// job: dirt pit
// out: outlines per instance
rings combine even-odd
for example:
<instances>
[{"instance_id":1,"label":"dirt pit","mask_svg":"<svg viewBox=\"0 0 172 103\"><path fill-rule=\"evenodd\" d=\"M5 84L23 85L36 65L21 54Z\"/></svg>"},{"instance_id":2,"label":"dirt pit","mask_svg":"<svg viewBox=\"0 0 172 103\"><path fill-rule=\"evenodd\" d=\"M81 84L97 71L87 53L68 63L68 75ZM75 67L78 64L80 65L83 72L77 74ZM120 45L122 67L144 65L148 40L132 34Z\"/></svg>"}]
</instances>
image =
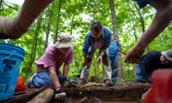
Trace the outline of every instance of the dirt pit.
<instances>
[{"instance_id":1,"label":"dirt pit","mask_svg":"<svg viewBox=\"0 0 172 103\"><path fill-rule=\"evenodd\" d=\"M57 102L55 103L140 103L141 101L140 99L143 93L149 88L149 84L139 83L133 83L131 84L117 84L111 87L105 86L88 86L81 88L66 88L65 90L68 96L67 100L64 102L55 101Z\"/></svg>"}]
</instances>

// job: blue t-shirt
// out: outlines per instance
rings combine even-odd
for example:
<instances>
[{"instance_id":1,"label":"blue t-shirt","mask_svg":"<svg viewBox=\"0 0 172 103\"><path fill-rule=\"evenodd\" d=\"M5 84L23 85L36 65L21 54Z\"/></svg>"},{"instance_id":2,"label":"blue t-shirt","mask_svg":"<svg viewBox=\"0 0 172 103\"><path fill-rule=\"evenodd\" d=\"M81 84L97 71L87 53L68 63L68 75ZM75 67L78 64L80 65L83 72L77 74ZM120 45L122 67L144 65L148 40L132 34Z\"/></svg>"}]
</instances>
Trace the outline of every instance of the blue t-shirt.
<instances>
[{"instance_id":1,"label":"blue t-shirt","mask_svg":"<svg viewBox=\"0 0 172 103\"><path fill-rule=\"evenodd\" d=\"M103 26L103 29L101 33L102 45L101 52L106 52L106 51L110 44L112 33L107 27ZM85 55L89 54L90 48L91 50L93 45L91 44L94 42L90 42L93 40L90 40L94 38L91 36L92 32L90 31L89 30L86 34L84 39L82 51L83 55Z\"/></svg>"},{"instance_id":2,"label":"blue t-shirt","mask_svg":"<svg viewBox=\"0 0 172 103\"><path fill-rule=\"evenodd\" d=\"M148 4L154 0L137 0L137 2L140 8L142 8L146 6Z\"/></svg>"},{"instance_id":3,"label":"blue t-shirt","mask_svg":"<svg viewBox=\"0 0 172 103\"><path fill-rule=\"evenodd\" d=\"M119 44L116 42L118 41L112 40L110 46L108 48L108 53L109 57L113 57L117 55L118 55Z\"/></svg>"}]
</instances>

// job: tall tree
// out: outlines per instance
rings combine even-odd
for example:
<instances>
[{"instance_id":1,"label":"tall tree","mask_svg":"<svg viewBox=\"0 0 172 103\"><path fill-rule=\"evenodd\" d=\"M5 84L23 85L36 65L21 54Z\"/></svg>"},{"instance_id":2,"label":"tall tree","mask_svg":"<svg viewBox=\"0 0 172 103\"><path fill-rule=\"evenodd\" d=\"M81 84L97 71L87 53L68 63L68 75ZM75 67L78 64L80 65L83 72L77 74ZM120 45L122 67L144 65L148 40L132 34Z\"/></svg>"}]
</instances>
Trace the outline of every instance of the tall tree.
<instances>
[{"instance_id":1,"label":"tall tree","mask_svg":"<svg viewBox=\"0 0 172 103\"><path fill-rule=\"evenodd\" d=\"M32 51L32 55L30 57L30 61L28 69L28 73L31 72L33 63L34 63L35 58L36 54L37 46L38 42L38 38L41 25L42 19L42 17L38 18L37 24L35 30L34 41L32 49L31 53ZM26 78L27 78L27 77L26 76Z\"/></svg>"},{"instance_id":2,"label":"tall tree","mask_svg":"<svg viewBox=\"0 0 172 103\"><path fill-rule=\"evenodd\" d=\"M112 20L113 35L114 36L113 39L114 37L115 41L116 39L120 46L119 39L117 26L117 22L116 19L117 21L116 17L116 13L115 9L114 0L108 0L110 1L109 4L111 12ZM122 61L121 54L119 51L118 57L119 55L118 69L118 73L119 75L118 74L119 79L124 79L122 65Z\"/></svg>"},{"instance_id":3,"label":"tall tree","mask_svg":"<svg viewBox=\"0 0 172 103\"><path fill-rule=\"evenodd\" d=\"M58 11L57 9L58 14L56 24L56 30L54 38L54 43L57 42L57 38L59 30L59 26L60 22L61 13L60 13L62 8L63 0L57 0L59 1L58 4Z\"/></svg>"},{"instance_id":4,"label":"tall tree","mask_svg":"<svg viewBox=\"0 0 172 103\"><path fill-rule=\"evenodd\" d=\"M4 0L0 0L0 9L2 5Z\"/></svg>"},{"instance_id":5,"label":"tall tree","mask_svg":"<svg viewBox=\"0 0 172 103\"><path fill-rule=\"evenodd\" d=\"M47 10L48 14L48 23L46 29L46 36L44 46L44 51L47 47L48 45L49 36L51 28L51 18L53 14L53 10L52 12L53 7L52 9L53 6L51 8L49 8L48 12ZM53 5L55 3L51 4Z\"/></svg>"}]
</instances>

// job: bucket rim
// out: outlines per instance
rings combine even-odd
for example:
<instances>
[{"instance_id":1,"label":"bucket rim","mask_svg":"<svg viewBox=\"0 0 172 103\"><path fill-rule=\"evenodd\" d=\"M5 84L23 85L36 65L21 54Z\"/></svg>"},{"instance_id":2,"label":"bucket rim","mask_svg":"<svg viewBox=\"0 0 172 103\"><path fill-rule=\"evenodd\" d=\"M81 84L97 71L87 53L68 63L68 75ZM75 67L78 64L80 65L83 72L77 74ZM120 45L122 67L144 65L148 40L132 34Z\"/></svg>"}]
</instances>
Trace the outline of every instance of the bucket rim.
<instances>
[{"instance_id":1,"label":"bucket rim","mask_svg":"<svg viewBox=\"0 0 172 103\"><path fill-rule=\"evenodd\" d=\"M0 42L0 46L3 45L5 45L16 48L16 49L20 49L24 52L26 51L22 48L13 44L5 43Z\"/></svg>"}]
</instances>

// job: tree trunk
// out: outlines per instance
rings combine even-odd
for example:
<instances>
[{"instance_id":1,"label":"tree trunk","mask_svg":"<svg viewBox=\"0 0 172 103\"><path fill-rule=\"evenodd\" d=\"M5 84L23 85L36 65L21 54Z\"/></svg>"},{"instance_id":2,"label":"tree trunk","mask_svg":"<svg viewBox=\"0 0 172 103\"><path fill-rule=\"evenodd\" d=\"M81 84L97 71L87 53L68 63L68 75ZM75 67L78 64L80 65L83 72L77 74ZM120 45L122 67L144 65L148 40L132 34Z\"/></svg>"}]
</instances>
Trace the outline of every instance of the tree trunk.
<instances>
[{"instance_id":1,"label":"tree trunk","mask_svg":"<svg viewBox=\"0 0 172 103\"><path fill-rule=\"evenodd\" d=\"M116 41L117 39L117 41L120 45L119 40L118 31L117 27L116 14L114 2L114 0L109 0L110 2L109 6L110 6L111 13L112 17L112 21L113 35L115 37L111 37L114 38ZM124 79L123 71L122 66L122 60L120 52L119 54L118 57L119 55L118 68L118 77L120 80Z\"/></svg>"},{"instance_id":2,"label":"tree trunk","mask_svg":"<svg viewBox=\"0 0 172 103\"><path fill-rule=\"evenodd\" d=\"M145 23L141 12L139 8L135 6L138 14L139 16L139 21L141 25L142 31L143 34L145 31ZM149 52L149 47L146 47L146 52Z\"/></svg>"},{"instance_id":3,"label":"tree trunk","mask_svg":"<svg viewBox=\"0 0 172 103\"><path fill-rule=\"evenodd\" d=\"M112 21L113 35L114 37L113 38L118 41L119 41L119 39L117 27L116 14L114 2L113 0L110 0L110 8L112 17Z\"/></svg>"},{"instance_id":4,"label":"tree trunk","mask_svg":"<svg viewBox=\"0 0 172 103\"><path fill-rule=\"evenodd\" d=\"M145 31L145 26L143 17L139 8L135 6L138 14L139 16L139 20L141 24L142 29L142 33L146 32Z\"/></svg>"},{"instance_id":5,"label":"tree trunk","mask_svg":"<svg viewBox=\"0 0 172 103\"><path fill-rule=\"evenodd\" d=\"M32 99L31 101L27 102L28 103L49 103L50 101L53 97L54 92L53 89L49 88L43 91Z\"/></svg>"},{"instance_id":6,"label":"tree trunk","mask_svg":"<svg viewBox=\"0 0 172 103\"><path fill-rule=\"evenodd\" d=\"M4 0L0 0L0 9L2 5L3 4Z\"/></svg>"},{"instance_id":7,"label":"tree trunk","mask_svg":"<svg viewBox=\"0 0 172 103\"><path fill-rule=\"evenodd\" d=\"M44 50L47 48L48 44L49 35L51 27L50 21L47 26L46 36L44 46Z\"/></svg>"},{"instance_id":8,"label":"tree trunk","mask_svg":"<svg viewBox=\"0 0 172 103\"><path fill-rule=\"evenodd\" d=\"M136 29L134 25L133 27L134 33L133 33L136 43L138 39L138 38L136 34Z\"/></svg>"},{"instance_id":9,"label":"tree trunk","mask_svg":"<svg viewBox=\"0 0 172 103\"><path fill-rule=\"evenodd\" d=\"M42 17L40 17L37 22L37 25L35 30L34 41L33 47L31 53L32 51L32 54L30 58L30 62L28 70L28 74L30 71L31 69L32 71L31 67L32 69L32 65L35 59L37 46L38 41L39 31L41 25L42 19ZM27 74L27 76L28 76L28 75ZM26 78L27 78L27 77L26 76Z\"/></svg>"},{"instance_id":10,"label":"tree trunk","mask_svg":"<svg viewBox=\"0 0 172 103\"><path fill-rule=\"evenodd\" d=\"M70 35L72 35L73 31L73 23L75 15L73 13L71 23Z\"/></svg>"},{"instance_id":11,"label":"tree trunk","mask_svg":"<svg viewBox=\"0 0 172 103\"><path fill-rule=\"evenodd\" d=\"M60 13L62 8L62 2L63 4L62 0L59 0L58 7L58 13L56 27L56 31L54 39L54 43L58 42L57 41L57 38L59 30L60 19L61 15Z\"/></svg>"},{"instance_id":12,"label":"tree trunk","mask_svg":"<svg viewBox=\"0 0 172 103\"><path fill-rule=\"evenodd\" d=\"M49 14L49 21L47 27L46 33L46 37L44 45L44 51L46 49L48 45L48 41L51 28L51 18L53 14L52 9L51 7L49 11L48 10Z\"/></svg>"}]
</instances>

